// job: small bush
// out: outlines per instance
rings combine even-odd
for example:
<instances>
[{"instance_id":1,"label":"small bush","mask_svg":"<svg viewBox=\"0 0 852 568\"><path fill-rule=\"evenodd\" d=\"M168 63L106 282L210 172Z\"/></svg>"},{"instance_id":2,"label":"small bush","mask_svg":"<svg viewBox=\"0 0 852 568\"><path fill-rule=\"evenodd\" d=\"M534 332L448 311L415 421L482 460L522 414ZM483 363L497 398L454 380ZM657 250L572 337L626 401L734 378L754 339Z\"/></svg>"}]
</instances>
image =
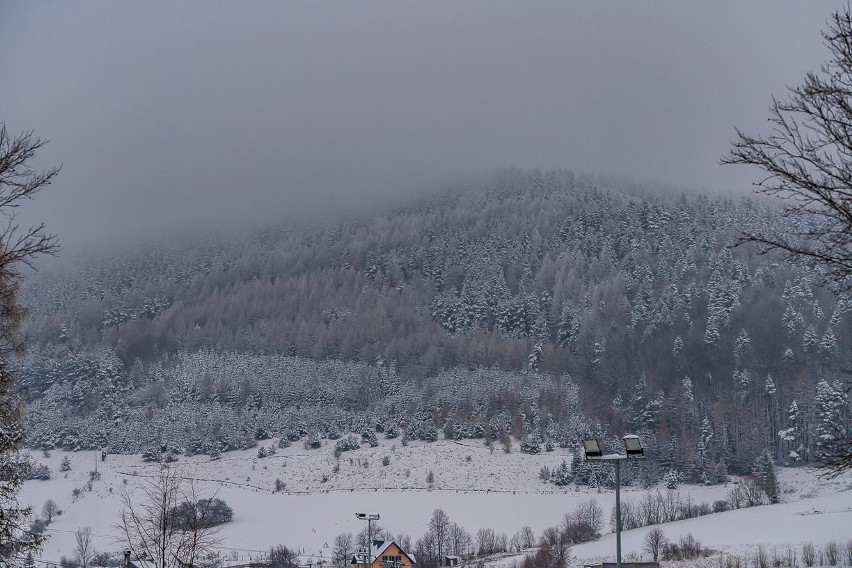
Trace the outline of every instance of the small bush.
<instances>
[{"instance_id":1,"label":"small bush","mask_svg":"<svg viewBox=\"0 0 852 568\"><path fill-rule=\"evenodd\" d=\"M41 480L45 481L50 479L51 475L48 466L44 464L40 464L38 465L33 465L28 468L25 478L28 480Z\"/></svg>"},{"instance_id":2,"label":"small bush","mask_svg":"<svg viewBox=\"0 0 852 568\"><path fill-rule=\"evenodd\" d=\"M281 491L285 490L286 486L286 485L280 478L276 478L275 483L275 491Z\"/></svg>"},{"instance_id":3,"label":"small bush","mask_svg":"<svg viewBox=\"0 0 852 568\"><path fill-rule=\"evenodd\" d=\"M185 501L172 510L171 518L173 519L174 527L178 530L188 530L194 527L207 528L232 521L233 511L223 499L213 498L211 499L201 499L194 504L189 501Z\"/></svg>"},{"instance_id":4,"label":"small bush","mask_svg":"<svg viewBox=\"0 0 852 568\"><path fill-rule=\"evenodd\" d=\"M362 440L367 443L368 443L370 447L377 447L379 444L376 435L374 431L369 429L362 433Z\"/></svg>"},{"instance_id":5,"label":"small bush","mask_svg":"<svg viewBox=\"0 0 852 568\"><path fill-rule=\"evenodd\" d=\"M713 503L713 512L716 513L728 511L730 508L728 501L724 500L718 500Z\"/></svg>"},{"instance_id":6,"label":"small bush","mask_svg":"<svg viewBox=\"0 0 852 568\"><path fill-rule=\"evenodd\" d=\"M141 458L143 462L157 462L161 461L161 455L159 451L149 449L142 453Z\"/></svg>"},{"instance_id":7,"label":"small bush","mask_svg":"<svg viewBox=\"0 0 852 568\"><path fill-rule=\"evenodd\" d=\"M68 456L64 456L61 462L60 469L60 471L66 472L71 470L71 465L70 460Z\"/></svg>"},{"instance_id":8,"label":"small bush","mask_svg":"<svg viewBox=\"0 0 852 568\"><path fill-rule=\"evenodd\" d=\"M678 561L689 560L701 557L708 556L712 553L709 549L702 547L700 542L689 532L685 537L681 536L678 543L669 543L664 546L661 551L661 556L663 560L670 561Z\"/></svg>"},{"instance_id":9,"label":"small bush","mask_svg":"<svg viewBox=\"0 0 852 568\"><path fill-rule=\"evenodd\" d=\"M837 566L840 561L840 549L838 545L835 541L830 541L825 544L824 550L824 554L825 562L830 566Z\"/></svg>"},{"instance_id":10,"label":"small bush","mask_svg":"<svg viewBox=\"0 0 852 568\"><path fill-rule=\"evenodd\" d=\"M382 459L382 465L385 466L389 466L390 464L390 457L386 455Z\"/></svg>"},{"instance_id":11,"label":"small bush","mask_svg":"<svg viewBox=\"0 0 852 568\"><path fill-rule=\"evenodd\" d=\"M336 442L335 447L335 454L339 456L343 452L356 450L356 449L360 448L360 445L355 437L350 435L345 438L342 438Z\"/></svg>"},{"instance_id":12,"label":"small bush","mask_svg":"<svg viewBox=\"0 0 852 568\"><path fill-rule=\"evenodd\" d=\"M29 529L31 533L38 534L43 534L47 527L48 523L43 519L39 518L35 518L31 524Z\"/></svg>"},{"instance_id":13,"label":"small bush","mask_svg":"<svg viewBox=\"0 0 852 568\"><path fill-rule=\"evenodd\" d=\"M816 559L816 550L813 543L807 542L802 544L802 561L806 567L810 567L814 566Z\"/></svg>"}]
</instances>

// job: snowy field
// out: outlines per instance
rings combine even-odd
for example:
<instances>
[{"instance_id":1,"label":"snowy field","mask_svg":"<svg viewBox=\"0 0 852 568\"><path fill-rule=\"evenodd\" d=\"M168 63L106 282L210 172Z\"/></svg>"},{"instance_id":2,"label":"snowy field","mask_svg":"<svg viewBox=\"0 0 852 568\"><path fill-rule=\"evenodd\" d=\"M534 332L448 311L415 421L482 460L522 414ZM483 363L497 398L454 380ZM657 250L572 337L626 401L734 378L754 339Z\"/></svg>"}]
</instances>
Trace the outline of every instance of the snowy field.
<instances>
[{"instance_id":1,"label":"snowy field","mask_svg":"<svg viewBox=\"0 0 852 568\"><path fill-rule=\"evenodd\" d=\"M222 460L211 462L207 456L182 457L175 465L185 477L195 479L205 493L224 499L234 510L234 520L221 529L223 554L242 559L257 555L280 543L303 551L317 560L329 558L336 534L360 531L364 526L353 514L359 511L378 511L382 517L380 524L394 534L407 533L415 540L423 534L433 510L439 507L471 533L489 527L511 536L526 524L536 532L558 524L565 513L581 502L594 497L604 510L607 521L614 502L614 491L555 487L537 479L541 466L555 467L570 457L564 449L534 456L488 448L477 442L414 442L406 447L383 440L381 446L342 453L337 473L331 444L316 450L305 450L299 443L259 460L257 449L223 454ZM830 481L820 480L811 469L783 469L778 472L783 494L781 504L733 511L661 525L671 540L690 532L707 547L734 553L758 544L779 545L852 540L852 477ZM50 538L43 551L43 560L54 561L73 554L75 529L91 525L96 547L107 552L124 549L113 526L121 507L120 493L123 487L131 488L161 466L142 462L139 456L110 455L103 463L96 452L67 453L53 450L47 458L40 452L31 452L34 461L50 466L51 480L26 482L20 497L39 513L46 499L53 499L64 512L49 527ZM615 553L614 534L573 549L576 564ZM712 502L726 497L731 486L682 487L697 502ZM623 553L639 552L647 528L623 533ZM96 464L101 477L88 491L85 487ZM645 493L642 488L624 488L623 499ZM60 472L61 459L68 455L72 470ZM276 478L285 483L285 492L274 492ZM426 480L430 471L435 479L430 487ZM78 497L71 496L74 489L82 489ZM391 463L381 465L386 455Z\"/></svg>"}]
</instances>

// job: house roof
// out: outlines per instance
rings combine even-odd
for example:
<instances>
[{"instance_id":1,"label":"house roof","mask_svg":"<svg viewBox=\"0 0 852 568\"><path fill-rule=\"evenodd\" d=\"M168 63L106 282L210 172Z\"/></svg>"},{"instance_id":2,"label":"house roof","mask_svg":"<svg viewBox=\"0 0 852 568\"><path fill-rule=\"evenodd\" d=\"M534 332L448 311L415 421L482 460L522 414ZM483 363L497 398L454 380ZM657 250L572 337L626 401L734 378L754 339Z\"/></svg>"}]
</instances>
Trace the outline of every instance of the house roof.
<instances>
[{"instance_id":1,"label":"house roof","mask_svg":"<svg viewBox=\"0 0 852 568\"><path fill-rule=\"evenodd\" d=\"M405 551L399 544L392 540L387 541L373 541L373 546L371 546L371 555L370 562L371 564L377 560L391 545L396 545L400 552L411 560L412 564L416 564L415 556Z\"/></svg>"}]
</instances>

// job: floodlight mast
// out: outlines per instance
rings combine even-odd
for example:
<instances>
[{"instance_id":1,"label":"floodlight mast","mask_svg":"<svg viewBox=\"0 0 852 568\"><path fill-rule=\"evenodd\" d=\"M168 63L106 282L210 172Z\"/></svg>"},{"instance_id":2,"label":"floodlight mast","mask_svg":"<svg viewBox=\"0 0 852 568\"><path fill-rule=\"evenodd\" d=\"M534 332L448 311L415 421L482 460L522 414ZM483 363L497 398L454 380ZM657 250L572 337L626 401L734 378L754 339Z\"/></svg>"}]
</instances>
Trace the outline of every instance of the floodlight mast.
<instances>
[{"instance_id":1,"label":"floodlight mast","mask_svg":"<svg viewBox=\"0 0 852 568\"><path fill-rule=\"evenodd\" d=\"M365 568L369 567L371 563L372 536L371 525L372 521L381 519L379 513L375 512L370 512L368 513L355 513L356 518L363 520L367 520L368 524L368 539L366 553L364 556L364 564Z\"/></svg>"},{"instance_id":2,"label":"floodlight mast","mask_svg":"<svg viewBox=\"0 0 852 568\"><path fill-rule=\"evenodd\" d=\"M621 518L620 495L620 464L622 460L633 459L645 459L644 449L638 436L630 434L624 436L622 440L625 447L625 454L604 454L599 439L586 439L582 441L586 461L606 461L613 462L615 466L616 510L616 520L617 568L622 568L621 555Z\"/></svg>"}]
</instances>

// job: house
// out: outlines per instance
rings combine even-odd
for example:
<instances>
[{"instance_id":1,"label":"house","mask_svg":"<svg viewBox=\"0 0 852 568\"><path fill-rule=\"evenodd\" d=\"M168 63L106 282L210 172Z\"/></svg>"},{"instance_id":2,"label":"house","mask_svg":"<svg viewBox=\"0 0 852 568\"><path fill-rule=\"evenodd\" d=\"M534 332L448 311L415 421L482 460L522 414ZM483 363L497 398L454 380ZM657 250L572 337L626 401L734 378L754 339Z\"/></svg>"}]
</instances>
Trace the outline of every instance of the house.
<instances>
[{"instance_id":1,"label":"house","mask_svg":"<svg viewBox=\"0 0 852 568\"><path fill-rule=\"evenodd\" d=\"M374 540L371 547L370 554L369 568L415 568L416 561L413 555L406 552L396 543L392 541ZM364 558L360 555L353 555L351 564L364 566Z\"/></svg>"},{"instance_id":2,"label":"house","mask_svg":"<svg viewBox=\"0 0 852 568\"><path fill-rule=\"evenodd\" d=\"M460 557L453 555L444 555L444 561L442 565L445 567L451 567L458 566L460 562Z\"/></svg>"}]
</instances>

